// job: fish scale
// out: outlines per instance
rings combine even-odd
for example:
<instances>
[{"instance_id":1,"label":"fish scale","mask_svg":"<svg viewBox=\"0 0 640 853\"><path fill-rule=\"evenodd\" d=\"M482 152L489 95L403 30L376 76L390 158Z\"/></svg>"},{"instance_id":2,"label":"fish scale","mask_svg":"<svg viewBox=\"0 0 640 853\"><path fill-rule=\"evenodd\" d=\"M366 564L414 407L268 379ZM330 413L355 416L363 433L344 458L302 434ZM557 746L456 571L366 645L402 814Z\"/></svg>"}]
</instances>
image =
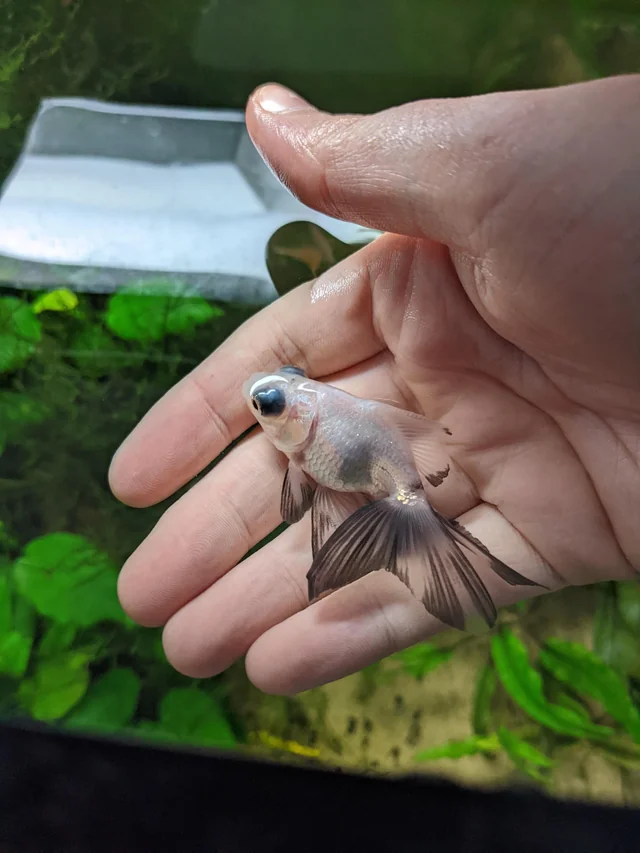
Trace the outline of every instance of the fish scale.
<instances>
[{"instance_id":1,"label":"fish scale","mask_svg":"<svg viewBox=\"0 0 640 853\"><path fill-rule=\"evenodd\" d=\"M481 575L491 572L510 586L543 586L506 566L460 524L441 515L430 505L422 482L438 487L451 468L441 438L450 431L437 423L380 402L364 400L326 384L308 379L300 369L289 366L272 373L255 374L242 386L246 401L272 443L290 458L280 500L282 519L295 524L311 509L313 562L307 575L310 603L377 570L393 573L436 618L453 627L465 629L466 614L473 610L492 626L497 616L496 605ZM482 572L471 561L482 563Z\"/></svg>"},{"instance_id":2,"label":"fish scale","mask_svg":"<svg viewBox=\"0 0 640 853\"><path fill-rule=\"evenodd\" d=\"M322 395L319 404L320 413L313 440L299 456L301 465L306 472L324 486L340 491L361 492L374 496L395 492L399 488L416 482L419 478L408 447L399 442L390 442L384 425L379 423L373 412L367 412L368 418L364 418L355 406L349 406L350 401L339 400L337 413L333 404Z\"/></svg>"}]
</instances>

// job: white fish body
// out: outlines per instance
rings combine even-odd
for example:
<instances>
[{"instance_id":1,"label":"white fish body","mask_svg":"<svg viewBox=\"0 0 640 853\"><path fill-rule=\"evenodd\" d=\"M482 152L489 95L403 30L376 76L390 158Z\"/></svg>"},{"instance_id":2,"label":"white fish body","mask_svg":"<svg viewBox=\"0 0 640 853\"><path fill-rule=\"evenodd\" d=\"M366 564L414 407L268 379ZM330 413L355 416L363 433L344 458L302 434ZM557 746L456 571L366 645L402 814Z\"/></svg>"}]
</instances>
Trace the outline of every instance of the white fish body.
<instances>
[{"instance_id":1,"label":"white fish body","mask_svg":"<svg viewBox=\"0 0 640 853\"><path fill-rule=\"evenodd\" d=\"M282 490L281 511L284 521L295 524L311 508L313 563L307 575L311 602L373 571L386 570L396 575L436 618L453 627L464 629L466 613L473 609L491 626L496 620L496 606L473 562L481 562L510 585L539 586L499 561L461 525L442 516L429 505L423 483L439 486L451 470L443 439L449 430L420 416L380 402L360 399L339 389L308 378L296 367L285 367L276 372L255 374L242 387L247 404L275 447L287 455L289 463Z\"/></svg>"}]
</instances>

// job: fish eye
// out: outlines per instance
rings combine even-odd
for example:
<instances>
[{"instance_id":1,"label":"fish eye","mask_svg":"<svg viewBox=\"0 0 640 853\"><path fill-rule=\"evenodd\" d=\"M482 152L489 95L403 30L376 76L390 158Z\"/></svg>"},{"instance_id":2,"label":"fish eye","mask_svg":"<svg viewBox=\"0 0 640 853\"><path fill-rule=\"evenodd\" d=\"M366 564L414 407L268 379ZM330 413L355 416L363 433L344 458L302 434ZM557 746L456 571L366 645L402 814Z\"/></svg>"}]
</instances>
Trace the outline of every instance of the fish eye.
<instances>
[{"instance_id":1,"label":"fish eye","mask_svg":"<svg viewBox=\"0 0 640 853\"><path fill-rule=\"evenodd\" d=\"M284 412L286 404L285 394L282 388L273 388L257 391L253 396L252 401L254 408L258 409L261 415L265 417L271 417L280 415Z\"/></svg>"},{"instance_id":2,"label":"fish eye","mask_svg":"<svg viewBox=\"0 0 640 853\"><path fill-rule=\"evenodd\" d=\"M280 372L291 373L306 378L306 373L300 368L293 365L285 365L280 368Z\"/></svg>"}]
</instances>

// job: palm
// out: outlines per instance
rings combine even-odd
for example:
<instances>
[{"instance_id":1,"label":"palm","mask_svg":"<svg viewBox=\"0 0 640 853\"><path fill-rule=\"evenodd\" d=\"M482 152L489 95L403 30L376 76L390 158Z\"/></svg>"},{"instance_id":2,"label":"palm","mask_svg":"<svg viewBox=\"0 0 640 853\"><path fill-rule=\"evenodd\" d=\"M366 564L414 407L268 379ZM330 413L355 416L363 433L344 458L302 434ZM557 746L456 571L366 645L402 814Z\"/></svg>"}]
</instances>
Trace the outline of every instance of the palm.
<instances>
[{"instance_id":1,"label":"palm","mask_svg":"<svg viewBox=\"0 0 640 853\"><path fill-rule=\"evenodd\" d=\"M543 560L569 583L584 583L631 574L630 561L640 545L631 520L627 522L627 536L613 536L612 524L620 534L624 528L631 490L640 488L640 480L630 476L628 494L621 487L624 477L618 476L615 490L600 482L595 469L611 471L625 449L616 434L616 421L602 413L614 406L613 393L606 382L580 383L577 377L585 362L574 357L564 328L554 337L543 302L535 316L525 316L507 287L503 287L490 312L474 287L462 261L453 267L446 248L421 240L403 241L404 251L411 256L410 274L376 300L376 281L372 279L376 308L374 319L389 349L381 356L389 389L393 385L402 404L443 421L453 432L453 457L466 476L443 486L436 496L450 513L459 515L485 502L478 530L489 524L490 544L503 549L508 526L515 529ZM535 321L547 332L541 353L528 343L535 334ZM617 393L628 408L632 388ZM515 559L527 560L514 539ZM396 238L388 238L390 250L397 252ZM370 383L365 393L376 394L376 384ZM592 347L594 363L601 358L596 347ZM617 326L617 334L622 337L625 328ZM499 319L496 314L512 318L509 322ZM538 358L523 352L524 345ZM634 427L627 426L627 439ZM552 361L563 366L554 370Z\"/></svg>"},{"instance_id":2,"label":"palm","mask_svg":"<svg viewBox=\"0 0 640 853\"><path fill-rule=\"evenodd\" d=\"M558 225L519 200L529 219L493 216L489 235L477 231L461 250L424 239L386 235L310 284L302 286L254 317L150 412L115 457L110 478L117 496L138 507L159 501L192 478L252 423L239 389L250 373L293 363L360 396L389 400L443 422L452 432L453 475L433 492L433 502L445 513L457 517L503 561L550 586L631 576L640 563L640 538L628 516L629 503L640 498L640 397L630 281L614 271L616 259L601 251L599 263L576 265L571 240L591 240L592 224L587 215L575 226L563 252L554 244ZM259 431L253 432L167 512L121 573L120 593L127 611L144 625L165 625L165 647L172 664L189 675L204 677L217 673L248 651L247 668L253 680L268 691L293 692L345 675L442 627L394 578L378 572L307 608L305 576L311 561L309 519L304 519L242 562L243 555L279 525L279 497L285 463ZM514 589L496 589L499 604L513 600ZM609 272L609 292L598 285Z\"/></svg>"}]
</instances>

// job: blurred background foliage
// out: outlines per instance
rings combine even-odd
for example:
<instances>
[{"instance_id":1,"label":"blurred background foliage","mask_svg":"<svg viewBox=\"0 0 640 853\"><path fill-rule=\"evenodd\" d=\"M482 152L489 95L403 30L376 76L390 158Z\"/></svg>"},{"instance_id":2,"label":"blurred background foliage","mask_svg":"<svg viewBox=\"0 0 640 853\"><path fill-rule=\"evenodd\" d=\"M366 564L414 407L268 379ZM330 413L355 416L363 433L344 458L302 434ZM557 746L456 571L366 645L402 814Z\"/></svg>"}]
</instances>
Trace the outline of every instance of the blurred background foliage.
<instances>
[{"instance_id":1,"label":"blurred background foliage","mask_svg":"<svg viewBox=\"0 0 640 853\"><path fill-rule=\"evenodd\" d=\"M536 785L557 794L640 802L640 650L640 591L635 583L613 583L556 594L504 612L493 634L476 639L449 632L327 687L292 698L262 696L247 680L241 663L210 681L191 681L174 672L163 656L160 631L137 628L121 611L116 594L117 570L174 498L146 510L131 510L114 501L105 478L113 450L154 402L258 308L220 304L171 289L161 281L104 296L58 291L34 293L0 290L0 713L25 715L51 723L210 746L241 748L301 760L387 771L420 767L470 781ZM290 85L326 109L367 112L412 99L561 84L640 69L640 8L637 0L492 0L488 2L417 0L300 3L295 0L243 0L206 0L0 0L0 178L5 176L17 156L27 124L43 96L79 95L131 102L242 108L252 87L271 78ZM312 277L355 250L305 222L275 233L267 248L268 269L281 293Z\"/></svg>"}]
</instances>

